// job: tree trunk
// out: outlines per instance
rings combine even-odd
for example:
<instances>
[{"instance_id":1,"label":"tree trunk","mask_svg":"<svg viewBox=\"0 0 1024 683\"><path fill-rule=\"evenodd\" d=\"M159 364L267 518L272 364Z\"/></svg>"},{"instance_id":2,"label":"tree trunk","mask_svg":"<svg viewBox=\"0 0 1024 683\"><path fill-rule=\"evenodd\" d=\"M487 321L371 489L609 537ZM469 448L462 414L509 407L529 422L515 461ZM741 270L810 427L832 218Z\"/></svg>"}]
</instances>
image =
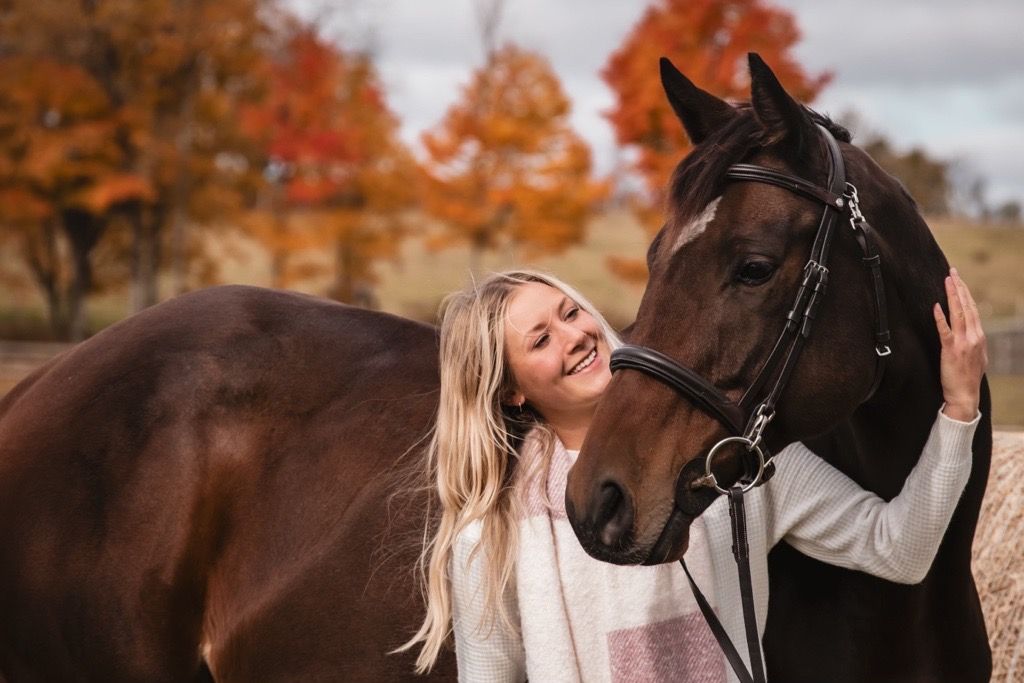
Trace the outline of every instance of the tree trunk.
<instances>
[{"instance_id":1,"label":"tree trunk","mask_svg":"<svg viewBox=\"0 0 1024 683\"><path fill-rule=\"evenodd\" d=\"M166 213L158 206L143 212L149 229L149 271L144 284L143 297L144 306L148 307L156 304L159 300L159 282L158 278L162 259L162 242L160 237L163 231L162 229L165 223Z\"/></svg>"},{"instance_id":2,"label":"tree trunk","mask_svg":"<svg viewBox=\"0 0 1024 683\"><path fill-rule=\"evenodd\" d=\"M353 303L354 287L354 249L352 248L350 231L346 230L336 241L335 250L335 280L333 290L333 296L336 300L347 303Z\"/></svg>"},{"instance_id":3,"label":"tree trunk","mask_svg":"<svg viewBox=\"0 0 1024 683\"><path fill-rule=\"evenodd\" d=\"M63 212L63 228L71 246L73 270L67 293L68 339L73 342L81 341L86 335L85 298L92 287L91 252L101 236L103 225L95 216L83 211L71 209Z\"/></svg>"},{"instance_id":4,"label":"tree trunk","mask_svg":"<svg viewBox=\"0 0 1024 683\"><path fill-rule=\"evenodd\" d=\"M183 203L188 200L176 197L174 212L172 220L171 246L172 276L172 288L175 295L184 293L187 289L187 260L186 256L187 244L187 211ZM179 177L179 185L184 183ZM183 191L187 196L187 189Z\"/></svg>"},{"instance_id":5,"label":"tree trunk","mask_svg":"<svg viewBox=\"0 0 1024 683\"><path fill-rule=\"evenodd\" d=\"M481 234L476 237L472 238L470 242L469 265L470 272L473 277L479 276L483 267L483 257L487 247L487 238L486 234Z\"/></svg>"},{"instance_id":6,"label":"tree trunk","mask_svg":"<svg viewBox=\"0 0 1024 683\"><path fill-rule=\"evenodd\" d=\"M287 212L285 205L284 189L283 180L272 181L270 193L270 208L273 218L273 229L277 234L277 239L270 240L273 245L271 252L271 269L272 287L279 288L285 288L287 284L287 267L288 251L287 247L281 245L282 241L287 245L287 240L280 239L285 235L289 228Z\"/></svg>"},{"instance_id":7,"label":"tree trunk","mask_svg":"<svg viewBox=\"0 0 1024 683\"><path fill-rule=\"evenodd\" d=\"M27 234L24 246L24 256L34 279L42 291L47 304L48 319L54 339L67 339L69 331L60 289L61 264L57 241L57 230L54 219L47 219L39 227L39 239L34 239L32 233Z\"/></svg>"},{"instance_id":8,"label":"tree trunk","mask_svg":"<svg viewBox=\"0 0 1024 683\"><path fill-rule=\"evenodd\" d=\"M178 131L175 137L177 173L173 191L171 237L171 258L173 289L174 294L184 293L187 288L187 234L190 197L192 186L191 166L192 140L192 132L195 125L195 102L198 85L196 77L201 71L207 70L205 55L199 55L196 64L188 81L189 85L181 102L178 119ZM194 21L189 24L190 30L194 30ZM194 11L188 17L194 20Z\"/></svg>"},{"instance_id":9,"label":"tree trunk","mask_svg":"<svg viewBox=\"0 0 1024 683\"><path fill-rule=\"evenodd\" d=\"M132 262L131 266L132 284L131 282L130 313L136 313L156 303L157 297L156 275L159 256L159 247L154 223L155 216L149 211L145 210L141 203L135 202L127 210L127 216L132 229L133 241L131 255Z\"/></svg>"}]
</instances>

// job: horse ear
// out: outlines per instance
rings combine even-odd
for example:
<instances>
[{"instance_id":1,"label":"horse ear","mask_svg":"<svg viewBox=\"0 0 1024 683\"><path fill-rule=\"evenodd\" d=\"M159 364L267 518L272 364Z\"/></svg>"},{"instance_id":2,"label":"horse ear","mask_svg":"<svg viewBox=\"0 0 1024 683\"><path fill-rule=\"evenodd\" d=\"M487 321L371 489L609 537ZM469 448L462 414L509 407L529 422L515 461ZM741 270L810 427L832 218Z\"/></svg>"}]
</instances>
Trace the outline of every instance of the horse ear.
<instances>
[{"instance_id":1,"label":"horse ear","mask_svg":"<svg viewBox=\"0 0 1024 683\"><path fill-rule=\"evenodd\" d=\"M722 126L729 122L736 114L735 109L726 102L697 87L687 79L667 58L663 57L659 60L662 84L670 104L683 125L692 143L697 145Z\"/></svg>"},{"instance_id":2,"label":"horse ear","mask_svg":"<svg viewBox=\"0 0 1024 683\"><path fill-rule=\"evenodd\" d=\"M813 129L813 124L804 107L787 93L772 71L757 53L747 53L751 78L751 104L755 115L767 131L766 144L773 144L785 141L798 150L802 148L808 132Z\"/></svg>"}]
</instances>

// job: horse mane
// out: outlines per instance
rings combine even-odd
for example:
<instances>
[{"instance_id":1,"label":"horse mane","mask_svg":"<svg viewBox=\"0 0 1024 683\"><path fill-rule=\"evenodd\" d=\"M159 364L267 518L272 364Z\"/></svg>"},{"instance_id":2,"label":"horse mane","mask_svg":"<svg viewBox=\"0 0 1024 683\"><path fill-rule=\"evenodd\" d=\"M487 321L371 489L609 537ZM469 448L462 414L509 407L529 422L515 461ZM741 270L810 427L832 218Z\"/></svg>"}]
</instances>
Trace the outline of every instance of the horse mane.
<instances>
[{"instance_id":1,"label":"horse mane","mask_svg":"<svg viewBox=\"0 0 1024 683\"><path fill-rule=\"evenodd\" d=\"M723 191L726 171L731 165L742 162L753 150L766 147L768 132L757 119L749 102L736 105L737 116L711 134L691 151L678 166L672 176L668 198L670 210L678 220L685 222L695 217L706 207L708 203ZM822 125L840 142L851 142L852 137L849 131L826 116L805 107L805 112L813 122Z\"/></svg>"}]
</instances>

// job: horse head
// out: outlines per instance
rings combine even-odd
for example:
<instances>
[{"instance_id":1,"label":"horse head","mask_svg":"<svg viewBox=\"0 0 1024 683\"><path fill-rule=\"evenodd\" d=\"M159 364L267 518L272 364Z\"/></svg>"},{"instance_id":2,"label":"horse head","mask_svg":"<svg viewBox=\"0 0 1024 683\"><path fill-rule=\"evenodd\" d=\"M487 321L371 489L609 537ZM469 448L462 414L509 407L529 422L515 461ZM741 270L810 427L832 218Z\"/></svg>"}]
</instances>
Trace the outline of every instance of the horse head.
<instances>
[{"instance_id":1,"label":"horse head","mask_svg":"<svg viewBox=\"0 0 1024 683\"><path fill-rule=\"evenodd\" d=\"M786 324L823 219L823 202L777 184L736 181L735 163L754 164L825 188L830 174L829 135L838 142L847 180L860 187L868 217L917 225L908 234L928 233L908 195L851 142L846 130L794 101L760 57L750 55L751 102L736 107L698 88L663 58L660 72L667 97L696 148L676 168L667 193L666 222L647 252L649 279L628 341L659 352L709 381L726 399L738 403L762 372ZM568 515L584 548L594 557L616 563L655 563L680 559L687 546L689 525L716 497L714 489L700 486L709 449L732 432L706 409L643 372L616 372L596 412L592 427L569 477L566 498ZM813 332L787 381L764 439L771 449L830 431L875 393L880 375L873 274L864 264L865 254L846 213L838 212L827 270L828 290L812 311ZM741 478L742 447L714 456L714 476L723 487ZM928 236L920 250L935 255L931 269L941 273L944 260ZM933 277L935 284L932 301L941 300L941 277ZM893 257L890 246L882 245L882 262Z\"/></svg>"}]
</instances>

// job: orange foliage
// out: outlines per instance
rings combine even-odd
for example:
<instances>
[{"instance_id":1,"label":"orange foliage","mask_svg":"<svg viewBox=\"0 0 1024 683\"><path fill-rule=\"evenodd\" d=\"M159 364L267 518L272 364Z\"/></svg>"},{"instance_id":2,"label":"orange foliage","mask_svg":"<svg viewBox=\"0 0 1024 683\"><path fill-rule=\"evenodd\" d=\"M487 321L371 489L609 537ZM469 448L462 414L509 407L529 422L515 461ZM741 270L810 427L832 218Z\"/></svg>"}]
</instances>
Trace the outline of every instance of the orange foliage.
<instances>
[{"instance_id":1,"label":"orange foliage","mask_svg":"<svg viewBox=\"0 0 1024 683\"><path fill-rule=\"evenodd\" d=\"M582 240L587 217L597 201L607 193L606 184L592 180L589 147L569 126L570 104L548 62L540 56L509 44L493 53L485 66L477 70L457 103L452 105L438 126L422 135L427 158L426 208L445 223L448 230L433 243L436 247L464 241L476 252L513 242L536 252L556 252Z\"/></svg>"},{"instance_id":2,"label":"orange foliage","mask_svg":"<svg viewBox=\"0 0 1024 683\"><path fill-rule=\"evenodd\" d=\"M87 244L90 250L97 237L74 232L80 224L63 222L66 212L82 210L100 218L117 206L132 202L151 202L155 198L151 184L141 176L123 171L126 158L118 139L117 108L94 77L82 67L43 57L14 54L0 59L0 219L5 227L0 233L0 243L18 255L34 283L44 289L56 333L68 335L67 325L74 312L68 310L70 294L74 286L86 291L104 285L108 271L82 278L68 245ZM13 286L24 287L30 283L16 271L5 280Z\"/></svg>"},{"instance_id":3,"label":"orange foliage","mask_svg":"<svg viewBox=\"0 0 1024 683\"><path fill-rule=\"evenodd\" d=\"M36 202L49 204L48 216L61 208L76 207L103 214L113 203L153 199L152 188L145 179L120 171L124 156L117 140L116 109L94 78L81 67L44 59L13 56L0 60L0 128L5 132L0 138L3 163L0 169L0 187L33 195ZM19 207L8 206L3 211L18 213ZM9 220L17 218L7 214Z\"/></svg>"},{"instance_id":4,"label":"orange foliage","mask_svg":"<svg viewBox=\"0 0 1024 683\"><path fill-rule=\"evenodd\" d=\"M170 223L222 219L241 205L247 167L237 134L237 104L255 88L249 67L264 27L259 17L266 0L97 0L89 2L58 0L9 0L0 19L5 48L0 71L0 185L30 193L50 209L45 213L80 252L71 259L82 271L77 288L83 294L106 282L122 284L130 271L121 264L92 268L93 248L108 249L120 262L132 259L136 282L151 285L144 304L154 302L161 252L176 255L182 251L183 235L166 250L160 245ZM27 218L22 230L50 233L54 227L35 214L34 221ZM85 211L89 220L67 222L66 216ZM242 160L226 171L223 159ZM144 255L147 268L136 267Z\"/></svg>"},{"instance_id":5,"label":"orange foliage","mask_svg":"<svg viewBox=\"0 0 1024 683\"><path fill-rule=\"evenodd\" d=\"M328 249L335 254L333 296L352 301L356 290L374 282L373 261L395 255L404 230L398 215L414 200L416 175L414 160L398 138L398 121L386 106L377 72L369 56L345 51L321 39L311 27L297 26L266 66L269 85L264 101L245 110L241 127L265 148L267 185L261 210L248 222L251 233L273 254L275 286L285 286L323 270L297 252Z\"/></svg>"},{"instance_id":6,"label":"orange foliage","mask_svg":"<svg viewBox=\"0 0 1024 683\"><path fill-rule=\"evenodd\" d=\"M746 54L757 51L770 65L790 94L807 103L830 81L831 74L808 75L790 52L801 36L790 12L771 6L767 0L655 0L602 70L602 76L616 95L616 104L606 115L614 127L618 142L637 151L634 169L644 181L648 194L637 206L640 217L652 234L661 227L663 192L676 165L690 149L690 143L664 95L659 78L658 59L665 55L697 85L712 94L731 100L748 99L749 87ZM612 269L628 279L636 280L639 273L646 277L642 264L619 260Z\"/></svg>"}]
</instances>

